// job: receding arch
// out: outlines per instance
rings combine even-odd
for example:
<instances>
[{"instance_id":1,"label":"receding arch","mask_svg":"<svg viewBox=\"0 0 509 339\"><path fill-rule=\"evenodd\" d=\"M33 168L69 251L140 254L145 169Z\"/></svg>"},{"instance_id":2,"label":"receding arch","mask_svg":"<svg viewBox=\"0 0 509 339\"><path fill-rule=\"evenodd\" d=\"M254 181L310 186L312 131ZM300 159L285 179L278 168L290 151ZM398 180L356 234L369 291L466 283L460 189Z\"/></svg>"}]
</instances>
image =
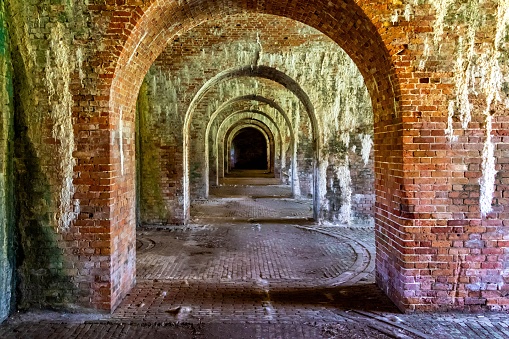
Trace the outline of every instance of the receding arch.
<instances>
[{"instance_id":1,"label":"receding arch","mask_svg":"<svg viewBox=\"0 0 509 339\"><path fill-rule=\"evenodd\" d=\"M224 176L224 166L218 166L218 161L221 157L222 152L224 148L221 145L220 139L224 139L222 131L225 129L225 126L230 126L228 119L239 118L235 122L248 120L266 125L267 128L271 131L274 136L275 149L274 154L276 157L279 153L279 166L274 162L275 177L279 177L281 164L284 160L283 157L285 154L283 151L283 135L279 126L274 121L271 116L264 112L257 110L242 110L230 113L221 123L217 131L215 138L216 153L215 156L216 161L215 176L216 174L215 182L217 183L218 178ZM263 122L259 119L266 118L269 121ZM206 162L210 163L208 156ZM288 147L293 147L290 143Z\"/></svg>"},{"instance_id":2,"label":"receding arch","mask_svg":"<svg viewBox=\"0 0 509 339\"><path fill-rule=\"evenodd\" d=\"M269 169L271 165L269 164L270 160L273 156L274 137L270 130L268 130L267 126L261 126L264 124L259 124L254 121L251 122L247 121L240 121L240 122L231 127L225 136L224 141L224 146L226 150L225 155L230 153L234 140L241 134L249 130L253 130L258 132L258 134L262 136L265 141L265 162L266 168L264 169ZM230 170L233 168L233 164L231 163L231 159L228 159L228 167Z\"/></svg>"},{"instance_id":3,"label":"receding arch","mask_svg":"<svg viewBox=\"0 0 509 339\"><path fill-rule=\"evenodd\" d=\"M318 213L320 200L318 171L320 158L320 137L321 133L313 105L308 95L297 82L286 74L272 67L266 66L251 65L242 67L229 69L222 72L211 78L201 87L193 98L187 110L184 120L184 124L183 137L184 135L183 155L184 173L188 173L189 169L189 131L191 126L192 116L197 105L209 90L223 81L240 77L250 77L261 78L273 81L281 85L294 94L303 105L308 116L311 122L312 138L314 153L313 165L314 169L313 182L314 216L316 220ZM186 217L189 213L190 196L189 198L189 178L185 174L183 179L184 185L184 214Z\"/></svg>"},{"instance_id":4,"label":"receding arch","mask_svg":"<svg viewBox=\"0 0 509 339\"><path fill-rule=\"evenodd\" d=\"M213 113L206 128L205 151L205 158L206 170L208 171L209 167L208 156L209 149L208 148L208 135L210 134L210 130L213 123L216 119L218 115L225 111L228 107L236 103L243 101L253 101L263 103L267 105L272 108L282 116L290 133L290 138L291 152L292 156L296 152L295 137L293 125L286 112L278 103L271 99L258 95L247 95L233 98L225 102L218 107ZM292 178L295 178L295 173L292 173ZM206 186L208 187L209 183L207 178ZM292 165L292 168L296 167ZM293 186L293 180L292 182L292 188Z\"/></svg>"},{"instance_id":5,"label":"receding arch","mask_svg":"<svg viewBox=\"0 0 509 339\"><path fill-rule=\"evenodd\" d=\"M109 89L108 104L105 130L111 131L109 148L100 152L106 158L102 163L111 165L119 174L112 172L110 186L116 188L107 193L111 198L104 214L110 228L111 243L116 243L121 233L120 228L135 229L130 213L136 201L131 197L120 192L134 192L134 177L132 171L117 171L125 165L121 145L133 146L134 138L126 132L124 139L115 137L126 127L126 131L132 130L137 93L150 66L172 38L204 21L221 16L245 12L263 13L284 16L301 22L317 29L331 38L353 59L363 76L372 100L376 122L384 122L377 125L376 142L387 148L394 144L393 159L376 159L378 193L383 189L384 197L377 193L378 215L381 225L387 225L392 222L386 215L397 215L403 199L395 201L384 198L401 192L401 185L394 180L402 171L402 136L392 131L400 130L401 120L398 115L399 81L395 73L389 49L397 49L392 45L394 35L382 33L385 29L377 11L370 7L372 3L349 0L338 2L323 0L308 2L292 0L282 3L278 0L256 1L231 1L221 0L184 2L173 0L154 0L141 8L133 7L136 13L120 37L115 34L109 35L107 45L116 46L106 53L111 59L100 75L101 83ZM135 279L132 267L124 265L122 258L134 256L131 250L133 241L123 241L112 248L112 266L108 271L111 287L108 293L94 292L98 300L104 300L101 295L108 294L110 302L106 304L97 303L98 307L115 307L134 284ZM380 258L387 276L396 279L401 275L399 258ZM400 286L384 282L387 291L403 299ZM384 144L384 129L386 125L394 137ZM128 166L132 166L132 153L125 160ZM394 164L395 168L389 169L388 163ZM394 244L386 244L390 250Z\"/></svg>"},{"instance_id":6,"label":"receding arch","mask_svg":"<svg viewBox=\"0 0 509 339\"><path fill-rule=\"evenodd\" d=\"M194 97L190 104L186 113L184 124L184 132L188 129L193 113L198 102L200 102L209 89L223 81L239 77L250 77L261 78L271 80L281 85L293 93L302 103L311 121L314 137L321 135L319 127L312 102L307 94L297 82L286 74L272 67L260 65L261 66L246 66L223 71L207 81L200 89Z\"/></svg>"}]
</instances>

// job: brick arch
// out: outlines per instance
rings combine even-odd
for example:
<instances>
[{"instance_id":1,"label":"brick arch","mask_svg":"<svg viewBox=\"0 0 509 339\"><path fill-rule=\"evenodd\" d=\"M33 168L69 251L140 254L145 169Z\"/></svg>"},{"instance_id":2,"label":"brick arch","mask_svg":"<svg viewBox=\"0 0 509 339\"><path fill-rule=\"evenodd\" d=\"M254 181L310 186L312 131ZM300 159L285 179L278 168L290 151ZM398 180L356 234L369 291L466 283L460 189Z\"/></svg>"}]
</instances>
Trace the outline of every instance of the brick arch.
<instances>
[{"instance_id":1,"label":"brick arch","mask_svg":"<svg viewBox=\"0 0 509 339\"><path fill-rule=\"evenodd\" d=\"M215 142L217 154L215 154L215 161L216 159L214 174L215 172L215 177L214 181L217 185L219 177L219 166L218 162L220 157L219 146L219 133L224 127L227 120L235 116L241 116L239 120L244 120L250 116L254 119L258 120L262 117L268 120L269 124L265 123L275 136L275 143L279 148L276 147L281 157L283 153L283 136L282 132L280 128L276 123L271 116L264 112L260 110L252 109L244 109L246 110L241 110L230 112L228 116L222 121L218 129L218 132L215 138ZM205 153L205 167L210 170L210 157L207 151ZM210 134L206 132L206 143L209 143ZM207 181L207 185L209 185L210 177L209 175L209 181ZM213 121L209 121L209 125L211 125ZM208 144L205 150L209 149ZM283 162L283 159L279 160ZM222 167L220 168L224 171ZM290 132L291 135L291 129Z\"/></svg>"},{"instance_id":2,"label":"brick arch","mask_svg":"<svg viewBox=\"0 0 509 339\"><path fill-rule=\"evenodd\" d=\"M271 99L263 96L257 95L247 95L233 98L227 101L220 105L212 115L206 128L205 137L205 160L206 168L209 169L209 163L207 154L208 152L208 138L212 124L216 120L217 116L227 109L229 107L234 104L238 102L245 101L253 101L262 103L266 104L280 114L284 118L285 122L290 134L290 138L291 154L295 153L294 152L295 146L294 144L295 140L294 130L292 126L292 123L287 114L284 110L278 103ZM294 184L292 180L292 193L293 191ZM292 176L296 174L293 172Z\"/></svg>"},{"instance_id":3,"label":"brick arch","mask_svg":"<svg viewBox=\"0 0 509 339\"><path fill-rule=\"evenodd\" d=\"M99 308L114 309L135 283L134 216L130 211L134 210L134 142L134 112L138 92L145 75L154 61L171 39L205 21L227 15L248 12L278 15L302 22L320 31L337 43L353 60L363 76L372 100L375 119L375 149L388 150L392 157L377 160L377 214L382 225L392 225L391 215L399 216L400 202L404 202L402 197L395 200L388 198L401 193L401 183L394 179L402 173L401 119L398 115L400 90L391 55L399 51L401 43L393 42L404 29L385 29L381 20L382 16L390 13L386 1L347 0L339 2L320 0L309 2L290 0L282 2L278 0L253 1L243 0L190 0L186 2L174 0L147 0L142 6L124 6L130 17L129 22L118 36L105 34L105 46L112 47L100 56L99 76L108 104L107 118L103 128L110 133L110 147L104 151L105 157L102 163L110 169L110 199L102 214L104 222L108 225L111 248L111 267L104 271L109 280L100 286L92 287L91 304ZM402 264L392 241L386 237L382 243L377 240L384 255L379 257L378 263L383 266L383 277L377 276L385 291L395 299L404 300L402 283L400 281Z\"/></svg>"},{"instance_id":4,"label":"brick arch","mask_svg":"<svg viewBox=\"0 0 509 339\"><path fill-rule=\"evenodd\" d=\"M207 133L211 132L210 131L210 127L212 123L220 113L224 110L229 106L237 102L244 101L257 101L266 104L272 108L279 112L286 122L286 126L290 129L291 140L293 141L295 137L292 132L293 130L293 126L291 121L286 113L282 107L278 103L271 99L264 96L258 95L244 95L246 96L241 96L233 98L229 100L224 103L215 111L211 117L209 124L207 126Z\"/></svg>"},{"instance_id":5,"label":"brick arch","mask_svg":"<svg viewBox=\"0 0 509 339\"><path fill-rule=\"evenodd\" d=\"M248 128L252 128L257 130L265 137L267 145L271 150L269 156L273 158L274 135L266 125L262 122L256 120L252 121L248 121L244 120L237 123L231 126L228 130L223 141L227 153L229 154L229 151L234 138L244 129ZM270 169L272 165L268 163ZM229 169L231 164L228 165Z\"/></svg>"},{"instance_id":6,"label":"brick arch","mask_svg":"<svg viewBox=\"0 0 509 339\"><path fill-rule=\"evenodd\" d=\"M277 0L256 1L202 0L183 2L175 0L153 0L143 9L137 8L132 20L137 23L123 34L127 38L115 63L115 70L110 93L110 110L118 114L122 110L133 114L138 91L144 76L154 61L171 39L196 26L205 21L224 16L247 12L281 16L301 22L314 28L325 34L338 44L355 62L364 78L372 99L376 116L393 116L395 108L394 101L399 94L398 84L392 64L388 48L395 36L387 36L388 43L384 43L380 32L383 28L377 7L383 5L362 1L346 0L337 5L327 0L308 2L289 0L283 3Z\"/></svg>"},{"instance_id":7,"label":"brick arch","mask_svg":"<svg viewBox=\"0 0 509 339\"><path fill-rule=\"evenodd\" d=\"M226 70L218 74L205 83L200 89L191 102L187 111L184 126L185 129L189 127L195 107L209 90L211 88L219 84L220 82L225 81L239 77L248 77L261 78L273 81L281 85L290 91L302 102L311 121L314 139L319 139L320 131L315 112L314 107L308 95L296 81L286 74L272 67L260 65L262 66L247 66Z\"/></svg>"},{"instance_id":8,"label":"brick arch","mask_svg":"<svg viewBox=\"0 0 509 339\"><path fill-rule=\"evenodd\" d=\"M209 91L209 90L222 82L241 77L250 77L271 80L292 92L303 105L308 116L311 122L312 134L312 138L314 145L314 162L315 170L319 165L319 156L321 147L320 142L320 137L321 133L313 105L308 95L299 84L292 78L286 74L272 67L251 65L237 68L228 69L221 72L210 79L197 91L190 104L185 115L183 136L184 136L183 158L184 172L184 205L184 217L187 221L189 215L190 199L190 186L188 174L189 172L189 160L188 156L189 152L190 142L189 138L190 134L191 123L195 109ZM317 175L318 171L314 170L314 214L315 220L318 216L320 199L319 184L318 186L319 179Z\"/></svg>"},{"instance_id":9,"label":"brick arch","mask_svg":"<svg viewBox=\"0 0 509 339\"><path fill-rule=\"evenodd\" d=\"M321 147L320 142L320 137L321 133L313 105L308 95L296 81L286 74L272 67L266 66L261 66L251 65L242 67L224 70L210 79L201 87L193 98L188 108L185 116L183 136L184 136L184 152L183 156L184 160L184 215L186 219L189 214L190 197L189 179L186 173L189 173L189 166L188 155L190 142L189 139L191 123L196 106L200 103L202 99L210 89L224 81L241 77L250 77L267 79L275 82L292 92L304 106L311 123L314 147L314 166L318 169L320 151ZM315 220L318 216L320 199L319 184L318 186L319 178L314 174L314 214ZM316 169L314 172L319 173Z\"/></svg>"},{"instance_id":10,"label":"brick arch","mask_svg":"<svg viewBox=\"0 0 509 339\"><path fill-rule=\"evenodd\" d=\"M246 113L252 113L256 114L254 117L243 117L229 125L226 131L222 134L217 133L216 140L218 145L221 141L223 145L223 154L226 149L225 147L229 145L228 139L232 132L234 127L235 128L240 126L255 125L264 130L267 137L270 142L270 155L269 170L274 171L275 162L276 154L276 149L281 141L281 137L280 132L277 128L277 126L271 123L267 123L259 119L263 114L259 114L259 115L253 112L243 112ZM229 118L232 118L236 115L230 115ZM228 119L225 119L224 123L226 123ZM221 127L218 131L222 131ZM239 114L243 114L240 111ZM223 127L227 125L223 125Z\"/></svg>"}]
</instances>

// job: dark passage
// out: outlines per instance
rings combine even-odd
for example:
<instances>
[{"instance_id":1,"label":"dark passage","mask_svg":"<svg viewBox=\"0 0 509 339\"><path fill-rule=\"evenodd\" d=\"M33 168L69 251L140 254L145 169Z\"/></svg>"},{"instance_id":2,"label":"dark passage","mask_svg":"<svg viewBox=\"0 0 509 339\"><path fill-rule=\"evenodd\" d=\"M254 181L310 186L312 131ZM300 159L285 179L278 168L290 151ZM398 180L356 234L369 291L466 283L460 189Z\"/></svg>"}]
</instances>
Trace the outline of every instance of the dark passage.
<instances>
[{"instance_id":1,"label":"dark passage","mask_svg":"<svg viewBox=\"0 0 509 339\"><path fill-rule=\"evenodd\" d=\"M260 169L264 170L268 169L267 158L267 143L263 134L255 128L244 128L234 138L232 142L231 152L232 156L232 169Z\"/></svg>"}]
</instances>

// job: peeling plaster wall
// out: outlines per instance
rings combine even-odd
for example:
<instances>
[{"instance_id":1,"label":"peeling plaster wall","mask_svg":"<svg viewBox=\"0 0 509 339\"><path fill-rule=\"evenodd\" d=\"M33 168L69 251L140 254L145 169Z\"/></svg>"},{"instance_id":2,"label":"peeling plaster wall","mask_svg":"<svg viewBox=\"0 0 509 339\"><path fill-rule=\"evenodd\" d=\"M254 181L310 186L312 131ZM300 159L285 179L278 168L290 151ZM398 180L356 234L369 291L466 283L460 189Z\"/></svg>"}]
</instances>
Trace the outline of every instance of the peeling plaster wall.
<instances>
[{"instance_id":1,"label":"peeling plaster wall","mask_svg":"<svg viewBox=\"0 0 509 339\"><path fill-rule=\"evenodd\" d=\"M149 180L148 186L168 187L166 182L171 181L172 189L162 194L165 208L160 208L161 194L156 190L147 190L141 193L146 203L142 201L142 220L151 223L163 223L169 220L166 210L185 217L184 176L189 175L191 199L206 197L210 165L205 166L205 130L210 119L226 102L242 96L257 95L273 99L289 116L295 137L295 146L290 148L288 137L284 140L283 147L291 160L282 166L282 177L293 183L296 196L307 199L313 198L315 191L315 176L320 177L319 190L320 218L336 224L354 222L353 209L357 202L367 204L374 199L352 198L351 167L358 167L347 155L351 152L361 155L362 147L352 148L349 141L361 132L371 141L373 132L373 112L370 99L362 77L353 62L338 46L316 31L306 26L283 18L264 15L243 14L203 24L175 39L155 62L146 77L149 112L146 113L151 141L143 144L153 156L154 161L168 162L168 157L178 164L182 162L180 148L186 138L182 135L184 115L193 99L205 83L225 70L263 65L283 72L296 81L309 98L313 111L307 112L308 108L294 92L297 88L286 88L274 81L245 74L221 80L202 94L199 100L194 102L189 132L189 173L174 173L169 177L163 166L153 164L149 174L142 174L142 180ZM369 190L360 194L372 197L374 193L373 186L360 185ZM373 163L368 161L371 172L367 181L373 183ZM365 217L373 217L373 209L365 209ZM319 150L321 155L316 172L314 168ZM316 143L323 146L318 150L314 138L313 133L317 136ZM355 161L367 161L354 155ZM164 152L170 146L174 153ZM293 147L296 154L288 154ZM368 157L372 154L369 150L364 155ZM262 76L275 76L269 72ZM313 132L313 119L317 122ZM221 124L222 115L216 123ZM281 117L273 116L281 122Z\"/></svg>"}]
</instances>

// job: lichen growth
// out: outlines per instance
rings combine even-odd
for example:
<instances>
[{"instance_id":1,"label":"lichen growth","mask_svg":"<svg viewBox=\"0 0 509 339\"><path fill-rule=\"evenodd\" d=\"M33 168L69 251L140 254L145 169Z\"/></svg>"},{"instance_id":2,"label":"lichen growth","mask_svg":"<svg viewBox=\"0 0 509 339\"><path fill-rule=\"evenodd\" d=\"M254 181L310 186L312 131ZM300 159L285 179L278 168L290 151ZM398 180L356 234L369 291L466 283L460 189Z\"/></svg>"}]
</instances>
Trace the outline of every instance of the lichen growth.
<instances>
[{"instance_id":1,"label":"lichen growth","mask_svg":"<svg viewBox=\"0 0 509 339\"><path fill-rule=\"evenodd\" d=\"M482 156L482 176L480 179L480 206L481 216L485 217L488 213L492 211L492 201L495 190L495 177L497 173L495 168L496 160L494 155L495 147L492 140L492 107L495 101L502 102L501 91L502 93L503 81L504 75L500 67L499 60L501 56L501 47L502 39L506 33L507 26L509 23L509 0L500 0L497 11L497 18L496 33L492 49L489 50L488 58L490 67L487 70L487 74L481 83L481 87L486 99L486 105L484 110L486 129L485 139Z\"/></svg>"},{"instance_id":2,"label":"lichen growth","mask_svg":"<svg viewBox=\"0 0 509 339\"><path fill-rule=\"evenodd\" d=\"M427 36L423 56L418 67L423 69L433 52L439 56L444 39L448 39L447 43L455 45L455 62L454 67L455 97L449 101L446 134L450 142L454 142L459 139L455 136L453 124L454 117L458 116L463 130L468 128L474 114L480 113L484 115L485 139L482 155L482 176L479 181L480 185L480 209L482 218L492 210L491 203L495 189L496 162L495 153L495 147L492 137L492 115L496 104L509 105L509 96L504 90L507 86L509 74L507 62L507 41L509 18L509 0L470 0L466 1L448 0L429 1L435 10L433 41L430 45ZM483 33L492 22L491 17L496 21L493 41L484 38L480 43L478 37L479 31ZM446 29L457 33L451 37L446 37L444 33ZM484 101L484 107L477 108L474 102ZM493 6L487 6L488 2L492 2ZM491 11L496 8L495 16Z\"/></svg>"},{"instance_id":3,"label":"lichen growth","mask_svg":"<svg viewBox=\"0 0 509 339\"><path fill-rule=\"evenodd\" d=\"M69 34L61 23L57 23L51 30L49 42L49 48L46 55L46 64L45 81L49 94L49 99L51 106L50 116L53 122L52 134L54 139L59 142L58 151L60 159L59 175L61 182L59 205L59 212L56 216L60 230L64 230L68 229L71 223L76 219L79 212L79 200L73 199L75 191L73 180L75 160L73 154L75 147L75 143L72 119L73 96L70 90L71 78L75 68L75 61L72 56L68 39Z\"/></svg>"}]
</instances>

